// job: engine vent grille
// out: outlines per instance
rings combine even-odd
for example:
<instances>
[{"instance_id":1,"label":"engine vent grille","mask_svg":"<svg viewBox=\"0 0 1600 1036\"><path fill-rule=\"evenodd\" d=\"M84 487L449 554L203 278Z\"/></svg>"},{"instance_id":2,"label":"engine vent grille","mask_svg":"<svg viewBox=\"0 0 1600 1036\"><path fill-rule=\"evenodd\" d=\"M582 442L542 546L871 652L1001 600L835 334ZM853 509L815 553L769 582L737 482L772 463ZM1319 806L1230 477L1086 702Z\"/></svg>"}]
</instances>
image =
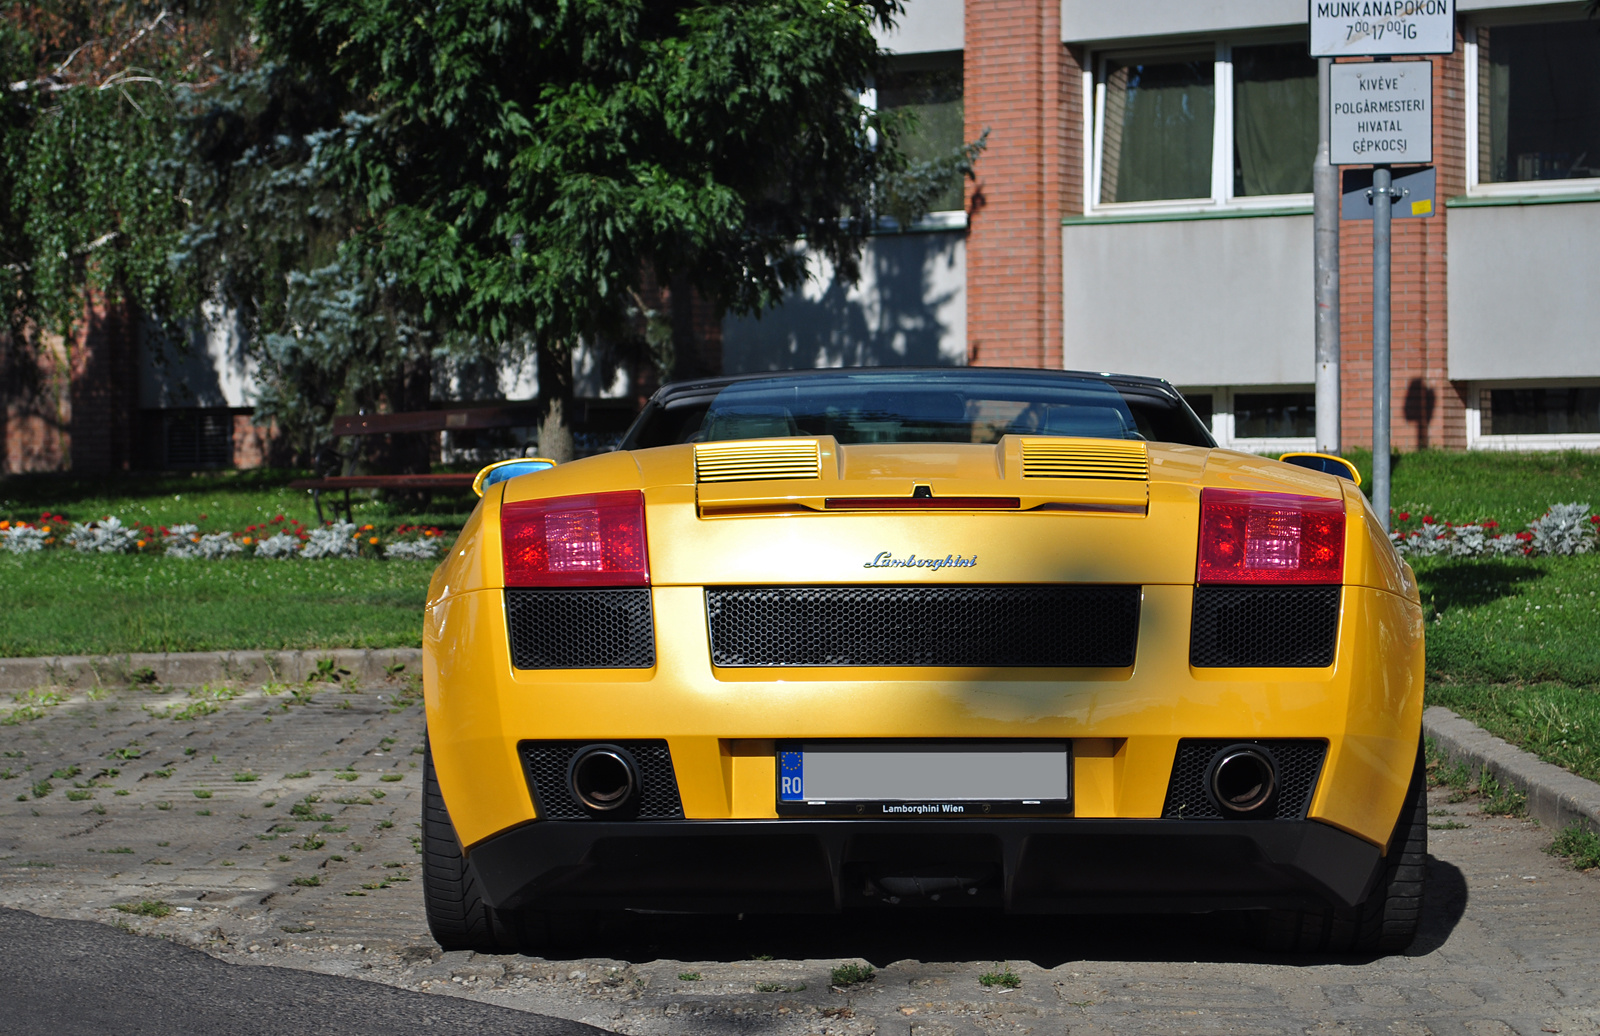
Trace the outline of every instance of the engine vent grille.
<instances>
[{"instance_id":1,"label":"engine vent grille","mask_svg":"<svg viewBox=\"0 0 1600 1036\"><path fill-rule=\"evenodd\" d=\"M655 664L651 594L649 587L624 589L506 589L505 594L508 630L513 666L518 669L615 668L647 668Z\"/></svg>"},{"instance_id":2,"label":"engine vent grille","mask_svg":"<svg viewBox=\"0 0 1600 1036\"><path fill-rule=\"evenodd\" d=\"M1290 587L1200 586L1194 591L1191 643L1191 665L1203 667L1257 666L1324 667L1333 664L1337 634L1341 586Z\"/></svg>"},{"instance_id":3,"label":"engine vent grille","mask_svg":"<svg viewBox=\"0 0 1600 1036\"><path fill-rule=\"evenodd\" d=\"M782 479L816 479L821 477L820 445L813 439L780 440L773 439L722 443L702 443L695 446L696 482L750 481Z\"/></svg>"},{"instance_id":4,"label":"engine vent grille","mask_svg":"<svg viewBox=\"0 0 1600 1036\"><path fill-rule=\"evenodd\" d=\"M571 794L567 782L568 768L574 755L582 748L596 744L613 744L626 750L639 766L640 798L637 820L679 819L684 816L669 750L666 741L624 741L608 742L592 741L524 741L518 746L525 764L530 791L541 820L587 820L592 818Z\"/></svg>"},{"instance_id":5,"label":"engine vent grille","mask_svg":"<svg viewBox=\"0 0 1600 1036\"><path fill-rule=\"evenodd\" d=\"M1143 481L1148 479L1148 452L1146 444L1142 442L1100 439L1042 438L1023 438L1021 442L1023 478L1064 478Z\"/></svg>"},{"instance_id":6,"label":"engine vent grille","mask_svg":"<svg viewBox=\"0 0 1600 1036\"><path fill-rule=\"evenodd\" d=\"M1134 663L1141 595L1139 586L1009 586L713 588L706 591L713 663L723 667L862 666L1124 667Z\"/></svg>"},{"instance_id":7,"label":"engine vent grille","mask_svg":"<svg viewBox=\"0 0 1600 1036\"><path fill-rule=\"evenodd\" d=\"M1270 740L1233 739L1184 739L1179 741L1162 817L1176 819L1222 819L1222 814L1207 792L1207 774L1214 757L1225 748L1240 744L1250 744L1265 749L1277 763L1278 789L1274 819L1297 820L1305 818L1328 747L1326 742L1318 739Z\"/></svg>"}]
</instances>

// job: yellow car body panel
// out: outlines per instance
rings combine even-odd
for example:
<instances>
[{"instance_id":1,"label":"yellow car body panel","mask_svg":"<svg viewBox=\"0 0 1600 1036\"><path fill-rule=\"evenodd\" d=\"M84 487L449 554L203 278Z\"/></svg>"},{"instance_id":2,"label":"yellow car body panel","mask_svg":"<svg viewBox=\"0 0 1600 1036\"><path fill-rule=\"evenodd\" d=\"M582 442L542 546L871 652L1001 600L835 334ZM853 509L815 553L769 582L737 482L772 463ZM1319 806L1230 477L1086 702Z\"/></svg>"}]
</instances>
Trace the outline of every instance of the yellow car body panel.
<instances>
[{"instance_id":1,"label":"yellow car body panel","mask_svg":"<svg viewBox=\"0 0 1600 1036\"><path fill-rule=\"evenodd\" d=\"M776 818L776 741L791 739L1062 739L1071 740L1075 818L1159 818L1180 738L1319 738L1329 747L1307 816L1386 850L1417 759L1423 687L1422 616L1414 578L1393 551L1360 491L1348 482L1244 453L1150 443L1148 482L1085 485L1096 480L1023 478L1015 436L994 445L912 444L842 446L826 439L821 479L696 484L693 445L669 446L597 456L491 486L430 586L424 640L424 686L432 757L458 838L466 850L538 818L517 746L524 740L665 738L687 821ZM1079 669L936 667L719 668L710 661L705 587L777 585L902 585L1112 583L1142 586L1136 660L1127 668ZM1346 513L1344 576L1334 663L1324 668L1196 668L1189 659L1200 493L1204 488L1246 489L1340 500ZM649 669L519 670L511 666L500 545L501 507L514 502L628 490L642 491L645 502L656 656ZM1063 509L1023 512L827 511L828 497L908 496L922 484L940 496L998 496L1064 503ZM916 569L870 566L885 551L933 558L977 556L977 568Z\"/></svg>"}]
</instances>

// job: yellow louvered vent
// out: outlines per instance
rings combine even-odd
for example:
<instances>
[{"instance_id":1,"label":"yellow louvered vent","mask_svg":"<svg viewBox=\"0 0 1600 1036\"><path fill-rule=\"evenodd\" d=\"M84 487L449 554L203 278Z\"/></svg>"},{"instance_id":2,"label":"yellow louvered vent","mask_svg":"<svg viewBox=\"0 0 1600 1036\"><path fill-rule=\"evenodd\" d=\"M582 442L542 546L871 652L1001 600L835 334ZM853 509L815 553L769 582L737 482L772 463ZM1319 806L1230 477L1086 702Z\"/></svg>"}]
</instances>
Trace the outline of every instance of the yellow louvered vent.
<instances>
[{"instance_id":1,"label":"yellow louvered vent","mask_svg":"<svg viewBox=\"0 0 1600 1036\"><path fill-rule=\"evenodd\" d=\"M1023 476L1027 478L1063 478L1129 480L1142 481L1148 479L1148 451L1144 442L1113 440L1062 438L1024 438L1021 443Z\"/></svg>"},{"instance_id":2,"label":"yellow louvered vent","mask_svg":"<svg viewBox=\"0 0 1600 1036\"><path fill-rule=\"evenodd\" d=\"M821 477L821 462L819 444L815 439L768 439L696 444L695 449L696 482L717 482L789 479L816 479Z\"/></svg>"}]
</instances>

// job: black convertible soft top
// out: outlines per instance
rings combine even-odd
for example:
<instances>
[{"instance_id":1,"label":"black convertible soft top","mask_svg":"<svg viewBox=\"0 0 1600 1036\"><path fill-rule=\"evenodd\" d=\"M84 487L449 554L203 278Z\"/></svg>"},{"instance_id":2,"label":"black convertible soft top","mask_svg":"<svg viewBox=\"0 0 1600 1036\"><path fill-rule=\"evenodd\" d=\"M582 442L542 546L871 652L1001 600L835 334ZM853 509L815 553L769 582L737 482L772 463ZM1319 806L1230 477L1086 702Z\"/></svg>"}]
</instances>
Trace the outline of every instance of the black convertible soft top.
<instances>
[{"instance_id":1,"label":"black convertible soft top","mask_svg":"<svg viewBox=\"0 0 1600 1036\"><path fill-rule=\"evenodd\" d=\"M620 444L626 450L691 442L804 435L832 435L842 442L993 442L1006 433L1151 440L1207 447L1216 446L1208 430L1169 383L1157 378L1102 373L995 367L874 367L783 371L690 380L666 385L656 393Z\"/></svg>"}]
</instances>

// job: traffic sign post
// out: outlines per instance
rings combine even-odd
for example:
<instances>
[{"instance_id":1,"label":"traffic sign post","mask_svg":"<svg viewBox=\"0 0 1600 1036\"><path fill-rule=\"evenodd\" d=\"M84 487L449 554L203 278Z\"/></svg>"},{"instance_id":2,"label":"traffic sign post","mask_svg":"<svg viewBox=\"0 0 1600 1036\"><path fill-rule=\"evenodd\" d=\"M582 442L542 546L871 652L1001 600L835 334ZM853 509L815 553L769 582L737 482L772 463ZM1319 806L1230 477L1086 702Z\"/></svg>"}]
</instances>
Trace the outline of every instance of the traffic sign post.
<instances>
[{"instance_id":1,"label":"traffic sign post","mask_svg":"<svg viewBox=\"0 0 1600 1036\"><path fill-rule=\"evenodd\" d=\"M1380 59L1369 63L1322 63L1319 85L1320 123L1329 127L1325 139L1329 165L1374 165L1371 195L1373 227L1373 504L1386 532L1390 529L1390 235L1394 201L1400 196L1392 181L1392 163L1432 163L1432 62L1388 62L1389 57L1453 53L1454 48L1455 0L1309 0L1310 54L1321 59L1367 57ZM1322 326L1326 312L1338 313L1337 272L1324 267L1338 256L1318 235L1316 253L1319 373L1326 353ZM1338 219L1332 209L1340 203L1335 190L1316 190L1314 223L1318 228ZM1338 391L1327 391L1319 375L1317 401L1319 416L1326 405L1338 406ZM1413 209L1407 215L1432 215L1431 188L1425 210ZM1335 285L1332 300L1325 298L1324 284Z\"/></svg>"}]
</instances>

